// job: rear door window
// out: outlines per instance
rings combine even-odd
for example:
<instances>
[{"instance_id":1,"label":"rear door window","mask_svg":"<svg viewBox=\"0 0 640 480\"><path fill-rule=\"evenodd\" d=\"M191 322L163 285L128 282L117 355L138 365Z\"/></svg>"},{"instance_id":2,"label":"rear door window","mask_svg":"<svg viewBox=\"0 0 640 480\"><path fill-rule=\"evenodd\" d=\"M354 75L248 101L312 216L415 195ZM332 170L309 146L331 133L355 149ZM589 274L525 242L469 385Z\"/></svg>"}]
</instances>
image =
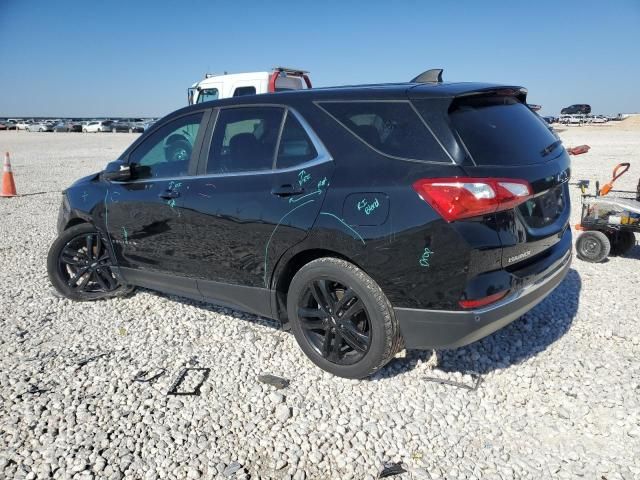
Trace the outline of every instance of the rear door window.
<instances>
[{"instance_id":1,"label":"rear door window","mask_svg":"<svg viewBox=\"0 0 640 480\"><path fill-rule=\"evenodd\" d=\"M431 161L443 161L443 151L420 117L408 101L351 101L349 102L322 102L318 104L321 107L355 136L370 147L382 153L396 158Z\"/></svg>"},{"instance_id":2,"label":"rear door window","mask_svg":"<svg viewBox=\"0 0 640 480\"><path fill-rule=\"evenodd\" d=\"M454 101L449 111L450 121L476 165L526 165L544 162L561 154L564 150L558 140L543 122L525 105L512 96L471 96L461 98Z\"/></svg>"},{"instance_id":3,"label":"rear door window","mask_svg":"<svg viewBox=\"0 0 640 480\"><path fill-rule=\"evenodd\" d=\"M276 147L285 109L278 107L241 107L222 109L219 114L212 139L207 165L207 173L211 174L256 171L272 169L276 152Z\"/></svg>"},{"instance_id":4,"label":"rear door window","mask_svg":"<svg viewBox=\"0 0 640 480\"><path fill-rule=\"evenodd\" d=\"M283 129L279 146L276 164L276 168L289 168L307 162L316 158L318 154L311 140L300 123L292 113L288 112Z\"/></svg>"}]
</instances>

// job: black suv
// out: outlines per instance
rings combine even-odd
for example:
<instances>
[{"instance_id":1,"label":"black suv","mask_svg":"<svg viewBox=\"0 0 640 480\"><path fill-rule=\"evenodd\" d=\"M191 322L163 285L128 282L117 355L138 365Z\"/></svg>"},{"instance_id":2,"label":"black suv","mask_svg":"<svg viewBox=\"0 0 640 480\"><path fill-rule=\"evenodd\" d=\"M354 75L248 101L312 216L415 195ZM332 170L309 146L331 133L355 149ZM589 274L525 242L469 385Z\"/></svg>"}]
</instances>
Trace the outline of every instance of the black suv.
<instances>
[{"instance_id":1,"label":"black suv","mask_svg":"<svg viewBox=\"0 0 640 480\"><path fill-rule=\"evenodd\" d=\"M302 350L320 367L341 377L364 378L383 366L402 348L452 348L478 340L523 315L554 289L566 275L571 261L571 234L569 226L569 158L560 141L527 106L525 88L484 84L430 82L315 89L226 99L185 107L157 122L102 172L81 179L65 191L58 221L59 235L48 256L48 273L55 288L70 299L85 300L124 294L139 286L236 308L279 320L292 330Z\"/></svg>"}]
</instances>

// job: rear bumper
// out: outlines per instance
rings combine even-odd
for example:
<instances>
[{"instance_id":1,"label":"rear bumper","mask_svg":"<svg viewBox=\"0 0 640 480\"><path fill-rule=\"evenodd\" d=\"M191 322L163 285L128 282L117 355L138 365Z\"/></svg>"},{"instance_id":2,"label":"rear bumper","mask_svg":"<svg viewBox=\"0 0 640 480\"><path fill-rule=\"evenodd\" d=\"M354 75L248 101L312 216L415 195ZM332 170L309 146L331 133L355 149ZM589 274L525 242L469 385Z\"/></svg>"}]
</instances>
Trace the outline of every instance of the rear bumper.
<instances>
[{"instance_id":1,"label":"rear bumper","mask_svg":"<svg viewBox=\"0 0 640 480\"><path fill-rule=\"evenodd\" d=\"M455 348L463 346L485 337L517 319L543 300L567 275L571 262L571 249L549 268L542 277L534 283L498 302L482 309L467 311L452 311L399 308L394 309L407 348L416 349L443 348Z\"/></svg>"}]
</instances>

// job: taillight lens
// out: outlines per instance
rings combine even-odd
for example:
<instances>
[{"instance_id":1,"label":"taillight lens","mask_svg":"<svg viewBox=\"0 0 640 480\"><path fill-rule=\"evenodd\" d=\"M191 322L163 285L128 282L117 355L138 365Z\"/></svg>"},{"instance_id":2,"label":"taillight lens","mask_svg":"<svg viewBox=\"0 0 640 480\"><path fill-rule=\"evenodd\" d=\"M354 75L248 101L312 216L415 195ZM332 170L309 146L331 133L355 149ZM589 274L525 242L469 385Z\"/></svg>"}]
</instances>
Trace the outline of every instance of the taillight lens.
<instances>
[{"instance_id":1,"label":"taillight lens","mask_svg":"<svg viewBox=\"0 0 640 480\"><path fill-rule=\"evenodd\" d=\"M480 299L468 300L460 300L459 305L463 308L467 309L476 308L482 307L490 304L502 299L507 295L508 291L503 291L488 296Z\"/></svg>"},{"instance_id":2,"label":"taillight lens","mask_svg":"<svg viewBox=\"0 0 640 480\"><path fill-rule=\"evenodd\" d=\"M523 180L495 178L455 177L453 178L444 178L422 179L415 182L413 188L423 200L430 204L446 221L450 222L464 218L474 217L512 208L533 197L533 192L528 182Z\"/></svg>"}]
</instances>

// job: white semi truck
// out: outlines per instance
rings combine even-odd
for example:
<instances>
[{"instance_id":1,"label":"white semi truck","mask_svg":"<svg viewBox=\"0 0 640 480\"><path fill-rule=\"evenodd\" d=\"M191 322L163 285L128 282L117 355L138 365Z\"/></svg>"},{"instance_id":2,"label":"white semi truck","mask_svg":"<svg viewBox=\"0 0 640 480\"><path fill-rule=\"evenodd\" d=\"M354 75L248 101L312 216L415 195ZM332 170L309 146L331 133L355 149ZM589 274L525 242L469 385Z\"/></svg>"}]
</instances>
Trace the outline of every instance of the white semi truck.
<instances>
[{"instance_id":1,"label":"white semi truck","mask_svg":"<svg viewBox=\"0 0 640 480\"><path fill-rule=\"evenodd\" d=\"M274 67L272 71L229 74L206 74L204 79L192 85L188 90L188 104L194 104L219 99L240 96L308 88L312 88L309 76L309 72L299 69L283 67Z\"/></svg>"}]
</instances>

